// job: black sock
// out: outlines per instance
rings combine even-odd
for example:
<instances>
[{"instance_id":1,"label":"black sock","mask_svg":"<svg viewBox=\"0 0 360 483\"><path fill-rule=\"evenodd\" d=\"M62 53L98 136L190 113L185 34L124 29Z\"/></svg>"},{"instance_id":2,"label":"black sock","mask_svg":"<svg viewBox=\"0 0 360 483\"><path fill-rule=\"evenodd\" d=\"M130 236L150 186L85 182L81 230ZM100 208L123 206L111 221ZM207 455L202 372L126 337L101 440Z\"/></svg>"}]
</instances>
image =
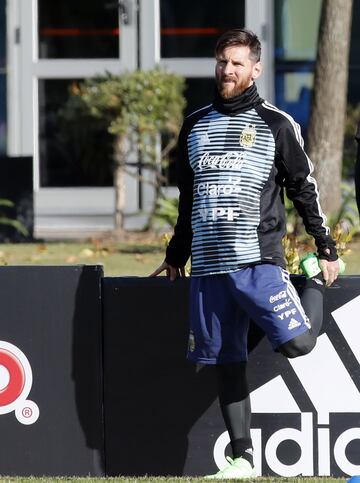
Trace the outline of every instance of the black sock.
<instances>
[{"instance_id":1,"label":"black sock","mask_svg":"<svg viewBox=\"0 0 360 483\"><path fill-rule=\"evenodd\" d=\"M248 461L251 465L252 467L254 466L253 459L253 451L252 442L250 438L243 438L231 441L231 445L234 459L237 458L241 457Z\"/></svg>"},{"instance_id":2,"label":"black sock","mask_svg":"<svg viewBox=\"0 0 360 483\"><path fill-rule=\"evenodd\" d=\"M244 457L253 467L252 444L250 431L251 411L249 392L246 375L246 362L241 363L235 363L218 365L217 370L219 386L219 400L222 413L230 438L233 455L233 458Z\"/></svg>"}]
</instances>

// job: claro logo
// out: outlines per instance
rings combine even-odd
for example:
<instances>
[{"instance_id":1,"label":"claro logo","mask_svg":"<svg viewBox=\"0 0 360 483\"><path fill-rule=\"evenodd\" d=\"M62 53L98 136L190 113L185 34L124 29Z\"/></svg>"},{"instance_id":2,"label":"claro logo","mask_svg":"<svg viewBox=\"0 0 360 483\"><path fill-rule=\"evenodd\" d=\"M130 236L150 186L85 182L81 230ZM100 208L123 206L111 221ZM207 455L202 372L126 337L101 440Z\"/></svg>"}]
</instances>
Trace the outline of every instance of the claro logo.
<instances>
[{"instance_id":1,"label":"claro logo","mask_svg":"<svg viewBox=\"0 0 360 483\"><path fill-rule=\"evenodd\" d=\"M39 416L39 409L36 403L27 399L32 386L32 372L30 364L26 356L19 348L12 344L4 341L0 341L0 415L6 414L15 411L15 415L18 421L23 424L28 425L35 423Z\"/></svg>"},{"instance_id":2,"label":"claro logo","mask_svg":"<svg viewBox=\"0 0 360 483\"><path fill-rule=\"evenodd\" d=\"M360 473L360 452L354 448L359 448L360 436L360 393L357 385L360 361L360 351L358 315L360 311L360 295L336 310L331 314L348 345L355 360L351 368L345 365L330 336L326 333L321 335L314 350L308 355L294 359L290 359L288 371L293 371L314 408L314 412L303 412L281 374L275 377L251 393L251 402L254 418L258 423L254 422L251 432L254 446L255 468L259 476L269 469L280 476L289 477L301 474L305 476L341 474L353 475ZM229 441L229 434L225 431L216 441L214 449L214 459L220 470L226 463L224 452ZM290 462L281 459L281 446L290 442L298 447L297 457ZM273 422L275 414L278 418L275 426ZM259 418L262 422L259 426Z\"/></svg>"}]
</instances>

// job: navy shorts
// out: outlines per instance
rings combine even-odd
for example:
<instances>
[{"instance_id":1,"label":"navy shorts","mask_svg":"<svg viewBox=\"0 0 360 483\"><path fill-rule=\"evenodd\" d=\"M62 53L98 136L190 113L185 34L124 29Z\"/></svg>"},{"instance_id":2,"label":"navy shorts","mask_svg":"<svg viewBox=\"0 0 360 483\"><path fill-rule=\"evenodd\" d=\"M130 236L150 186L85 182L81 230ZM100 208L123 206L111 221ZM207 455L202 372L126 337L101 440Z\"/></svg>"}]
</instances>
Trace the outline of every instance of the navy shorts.
<instances>
[{"instance_id":1,"label":"navy shorts","mask_svg":"<svg viewBox=\"0 0 360 483\"><path fill-rule=\"evenodd\" d=\"M310 326L309 321L305 313L296 290L290 280L289 273L280 267L269 264L263 264L246 268L230 273L197 277L192 277L190 289L190 330L188 352L188 359L192 361L207 364L217 364L246 361L248 357L247 350L247 336L250 318L264 330L274 350L280 345L309 330Z\"/></svg>"}]
</instances>

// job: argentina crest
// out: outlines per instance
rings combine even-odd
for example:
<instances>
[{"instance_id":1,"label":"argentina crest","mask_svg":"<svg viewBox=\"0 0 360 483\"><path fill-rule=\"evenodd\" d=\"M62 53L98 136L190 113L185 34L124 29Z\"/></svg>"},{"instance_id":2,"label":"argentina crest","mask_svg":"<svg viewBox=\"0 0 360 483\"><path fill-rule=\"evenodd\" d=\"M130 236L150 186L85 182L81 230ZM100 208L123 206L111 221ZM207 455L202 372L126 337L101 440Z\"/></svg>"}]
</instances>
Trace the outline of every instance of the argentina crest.
<instances>
[{"instance_id":1,"label":"argentina crest","mask_svg":"<svg viewBox=\"0 0 360 483\"><path fill-rule=\"evenodd\" d=\"M254 125L252 124L247 124L245 128L241 131L239 142L241 146L246 147L251 147L255 144L256 136L256 130Z\"/></svg>"}]
</instances>

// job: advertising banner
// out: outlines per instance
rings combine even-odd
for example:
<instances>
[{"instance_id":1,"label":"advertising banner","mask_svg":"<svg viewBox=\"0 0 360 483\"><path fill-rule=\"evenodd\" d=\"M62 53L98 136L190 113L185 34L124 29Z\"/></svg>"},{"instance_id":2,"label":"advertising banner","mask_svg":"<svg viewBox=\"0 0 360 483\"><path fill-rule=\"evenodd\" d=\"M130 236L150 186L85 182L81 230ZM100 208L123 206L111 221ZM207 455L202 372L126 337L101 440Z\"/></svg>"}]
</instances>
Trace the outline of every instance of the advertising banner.
<instances>
[{"instance_id":1,"label":"advertising banner","mask_svg":"<svg viewBox=\"0 0 360 483\"><path fill-rule=\"evenodd\" d=\"M202 475L215 472L225 464L225 455L229 453L229 439L222 420L216 395L217 391L213 367L192 365L185 360L188 335L188 280L179 280L172 283L162 277L155 279L127 278L103 279L104 314L104 348L105 418L107 458L106 471L108 475ZM248 370L253 416L251 425L257 475L292 476L298 475L311 476L342 476L360 474L360 276L343 276L326 292L324 326L316 347L309 355L290 360L272 351L268 342L255 326L251 327L249 339L252 349L249 359ZM304 281L303 277L294 276L293 281L300 292Z\"/></svg>"},{"instance_id":2,"label":"advertising banner","mask_svg":"<svg viewBox=\"0 0 360 483\"><path fill-rule=\"evenodd\" d=\"M102 278L102 268L95 266L69 267L2 267L0 271L1 334L0 339L0 430L4 440L0 454L0 473L10 475L108 475L202 475L212 473L223 466L229 450L229 438L220 415L214 367L193 364L186 361L188 338L188 278L171 283L165 278ZM255 325L250 326L248 373L253 414L252 435L257 475L268 476L348 476L360 473L360 346L359 342L360 276L342 276L325 294L325 324L315 349L307 356L289 360L271 350L269 343ZM300 292L304 279L296 276L292 279ZM278 304L287 303L280 292Z\"/></svg>"},{"instance_id":3,"label":"advertising banner","mask_svg":"<svg viewBox=\"0 0 360 483\"><path fill-rule=\"evenodd\" d=\"M102 267L95 266L57 267L15 267L5 266L0 268L0 288L1 323L0 336L0 431L2 438L0 457L0 473L4 475L36 475L104 475L104 451L102 406L101 323L101 287Z\"/></svg>"}]
</instances>

